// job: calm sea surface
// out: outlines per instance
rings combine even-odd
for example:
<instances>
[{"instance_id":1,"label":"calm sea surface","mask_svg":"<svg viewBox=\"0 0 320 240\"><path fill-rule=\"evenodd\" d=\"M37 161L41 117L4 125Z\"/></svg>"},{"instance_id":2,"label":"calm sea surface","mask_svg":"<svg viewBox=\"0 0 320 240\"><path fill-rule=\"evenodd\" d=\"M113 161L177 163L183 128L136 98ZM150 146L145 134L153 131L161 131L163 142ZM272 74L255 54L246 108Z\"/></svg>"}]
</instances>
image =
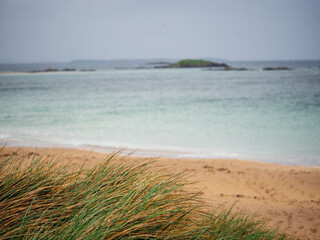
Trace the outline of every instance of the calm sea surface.
<instances>
[{"instance_id":1,"label":"calm sea surface","mask_svg":"<svg viewBox=\"0 0 320 240\"><path fill-rule=\"evenodd\" d=\"M178 157L215 157L248 159L278 163L320 166L320 68L302 66L290 71L263 71L259 68L251 71L208 71L197 69L112 70L91 72L49 73L22 73L0 74L0 143L28 145L33 144L37 145L48 144L80 147L84 146L113 147L159 151L155 154L163 155L167 154Z\"/></svg>"}]
</instances>

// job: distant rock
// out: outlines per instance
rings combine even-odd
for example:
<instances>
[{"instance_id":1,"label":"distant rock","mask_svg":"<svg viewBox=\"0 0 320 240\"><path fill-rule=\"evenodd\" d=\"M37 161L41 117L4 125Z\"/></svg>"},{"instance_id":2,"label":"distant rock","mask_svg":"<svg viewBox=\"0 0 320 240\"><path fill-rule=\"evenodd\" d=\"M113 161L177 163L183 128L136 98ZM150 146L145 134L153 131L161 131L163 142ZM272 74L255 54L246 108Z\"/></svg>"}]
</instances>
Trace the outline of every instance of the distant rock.
<instances>
[{"instance_id":1,"label":"distant rock","mask_svg":"<svg viewBox=\"0 0 320 240\"><path fill-rule=\"evenodd\" d=\"M77 70L78 69L70 68L65 68L61 70L53 68L49 68L42 70L38 70L28 71L28 73L37 73L54 72L76 72ZM96 70L94 69L82 69L79 71L84 72L91 72Z\"/></svg>"},{"instance_id":2,"label":"distant rock","mask_svg":"<svg viewBox=\"0 0 320 240\"><path fill-rule=\"evenodd\" d=\"M228 66L229 67L224 67L223 70L228 71L246 71L249 69L245 68L236 68Z\"/></svg>"},{"instance_id":3,"label":"distant rock","mask_svg":"<svg viewBox=\"0 0 320 240\"><path fill-rule=\"evenodd\" d=\"M277 67L267 67L263 68L263 70L268 71L274 71L287 70L291 70L293 69L286 67L281 66Z\"/></svg>"},{"instance_id":4,"label":"distant rock","mask_svg":"<svg viewBox=\"0 0 320 240\"><path fill-rule=\"evenodd\" d=\"M244 68L236 68L228 66L229 67L217 68L208 68L202 70L209 71L247 71L250 69ZM251 68L250 70L252 70Z\"/></svg>"},{"instance_id":5,"label":"distant rock","mask_svg":"<svg viewBox=\"0 0 320 240\"><path fill-rule=\"evenodd\" d=\"M42 71L43 72L56 72L60 70L53 68L52 68L48 68Z\"/></svg>"},{"instance_id":6,"label":"distant rock","mask_svg":"<svg viewBox=\"0 0 320 240\"><path fill-rule=\"evenodd\" d=\"M27 71L30 73L36 73L51 72L57 72L60 70L53 68L46 68L48 69L41 70L37 70Z\"/></svg>"},{"instance_id":7,"label":"distant rock","mask_svg":"<svg viewBox=\"0 0 320 240\"><path fill-rule=\"evenodd\" d=\"M66 68L61 71L68 71L68 72L72 71L76 71L76 69L70 68Z\"/></svg>"}]
</instances>

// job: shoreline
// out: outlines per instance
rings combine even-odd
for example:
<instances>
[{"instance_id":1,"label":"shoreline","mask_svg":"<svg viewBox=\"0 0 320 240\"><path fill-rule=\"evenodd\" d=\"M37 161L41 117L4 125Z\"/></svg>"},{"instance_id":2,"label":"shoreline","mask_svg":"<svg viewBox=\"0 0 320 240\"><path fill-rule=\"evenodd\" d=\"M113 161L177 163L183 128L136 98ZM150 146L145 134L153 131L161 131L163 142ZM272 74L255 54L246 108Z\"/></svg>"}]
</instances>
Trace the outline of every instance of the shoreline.
<instances>
[{"instance_id":1,"label":"shoreline","mask_svg":"<svg viewBox=\"0 0 320 240\"><path fill-rule=\"evenodd\" d=\"M186 159L199 159L197 160L206 159L232 159L242 161L250 161L260 163L267 163L288 166L296 166L305 167L320 168L320 165L310 164L309 161L304 164L299 163L298 159L286 158L283 161L284 156L263 155L254 153L239 153L217 152L209 152L197 150L198 151L188 151L184 149L165 149L146 147L145 148L129 146L114 146L110 145L108 146L89 144L79 144L65 143L53 144L52 142L36 141L13 139L5 138L0 139L0 146L28 148L57 148L81 150L90 151L94 151L107 154L112 152L116 152L120 151L124 154L128 154L139 157L169 158Z\"/></svg>"},{"instance_id":2,"label":"shoreline","mask_svg":"<svg viewBox=\"0 0 320 240\"><path fill-rule=\"evenodd\" d=\"M190 176L190 182L197 182L191 186L191 190L201 191L201 195L208 202L208 206L216 207L222 204L228 208L234 205L233 211L239 211L244 210L250 215L265 221L268 225L278 227L280 232L284 232L294 237L294 239L320 239L320 214L320 169L317 167L308 167L285 165L234 159L205 159L183 158L153 157L131 156L125 157L133 161L140 158L149 159L156 159L154 166L163 168L170 173L174 174L184 171ZM91 167L100 162L109 154L91 150L64 148L6 147L1 151L0 157L7 157L19 148L20 150L19 154L25 155L29 158L36 154L37 157L43 154L50 157L55 156L59 156L65 159L71 159L80 164L85 163L86 167Z\"/></svg>"}]
</instances>

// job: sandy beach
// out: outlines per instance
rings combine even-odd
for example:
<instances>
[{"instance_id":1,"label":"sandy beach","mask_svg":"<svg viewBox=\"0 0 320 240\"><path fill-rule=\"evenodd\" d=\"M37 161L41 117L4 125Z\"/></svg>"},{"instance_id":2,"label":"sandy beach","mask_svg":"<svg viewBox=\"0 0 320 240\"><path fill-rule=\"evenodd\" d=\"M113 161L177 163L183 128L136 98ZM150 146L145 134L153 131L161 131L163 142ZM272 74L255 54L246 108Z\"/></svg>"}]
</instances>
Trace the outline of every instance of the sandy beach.
<instances>
[{"instance_id":1,"label":"sandy beach","mask_svg":"<svg viewBox=\"0 0 320 240\"><path fill-rule=\"evenodd\" d=\"M254 216L264 221L269 225L278 227L280 231L288 234L295 239L320 239L320 168L316 167L306 167L281 165L231 159L189 159L157 158L153 166L165 168L169 173L177 173L185 170L190 176L190 180L197 183L189 187L193 190L202 191L202 195L208 203L208 206L213 208L222 204L226 207L234 206L235 211L245 210L249 215ZM81 164L85 163L85 167L89 168L102 161L106 158L106 153L72 149L38 148L20 148L16 156L24 156L30 158L44 154L45 157L55 157L62 158L66 160L72 160L77 164ZM19 148L9 147L5 147L0 154L0 158L6 158L12 155ZM125 159L132 162L138 158L132 156Z\"/></svg>"}]
</instances>

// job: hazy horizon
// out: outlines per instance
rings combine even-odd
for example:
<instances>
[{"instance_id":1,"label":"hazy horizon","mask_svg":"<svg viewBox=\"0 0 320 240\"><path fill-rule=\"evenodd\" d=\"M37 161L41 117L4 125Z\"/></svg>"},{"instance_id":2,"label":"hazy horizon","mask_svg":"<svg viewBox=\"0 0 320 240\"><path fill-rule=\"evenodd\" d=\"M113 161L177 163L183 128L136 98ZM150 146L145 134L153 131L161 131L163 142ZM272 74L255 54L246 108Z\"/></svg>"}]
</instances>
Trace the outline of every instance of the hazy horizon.
<instances>
[{"instance_id":1,"label":"hazy horizon","mask_svg":"<svg viewBox=\"0 0 320 240\"><path fill-rule=\"evenodd\" d=\"M320 60L320 29L318 25L320 21L320 0L284 0L280 1L270 0L255 1L251 0L227 0L223 1L205 0L194 1L190 0L161 0L149 1L145 0L99 1L72 0L68 1L28 0L1 0L0 5L0 63L28 63L69 62L73 60L119 60L154 59L215 58L230 61L267 61Z\"/></svg>"},{"instance_id":2,"label":"hazy horizon","mask_svg":"<svg viewBox=\"0 0 320 240\"><path fill-rule=\"evenodd\" d=\"M137 61L160 60L169 60L176 61L184 59L216 59L216 62L224 62L222 61L229 62L310 62L315 62L320 61L320 57L319 59L289 59L291 60L283 59L269 59L247 60L233 60L210 57L188 58L159 58L155 57L155 58L136 58L108 59L76 59L64 61L26 61L22 62L16 61L0 61L0 64L4 65L9 64L9 65L14 64L62 64L71 63L77 61L89 61L87 62L93 61L102 62L107 61L105 62L128 61ZM210 60L213 61L214 63L214 60Z\"/></svg>"}]
</instances>

